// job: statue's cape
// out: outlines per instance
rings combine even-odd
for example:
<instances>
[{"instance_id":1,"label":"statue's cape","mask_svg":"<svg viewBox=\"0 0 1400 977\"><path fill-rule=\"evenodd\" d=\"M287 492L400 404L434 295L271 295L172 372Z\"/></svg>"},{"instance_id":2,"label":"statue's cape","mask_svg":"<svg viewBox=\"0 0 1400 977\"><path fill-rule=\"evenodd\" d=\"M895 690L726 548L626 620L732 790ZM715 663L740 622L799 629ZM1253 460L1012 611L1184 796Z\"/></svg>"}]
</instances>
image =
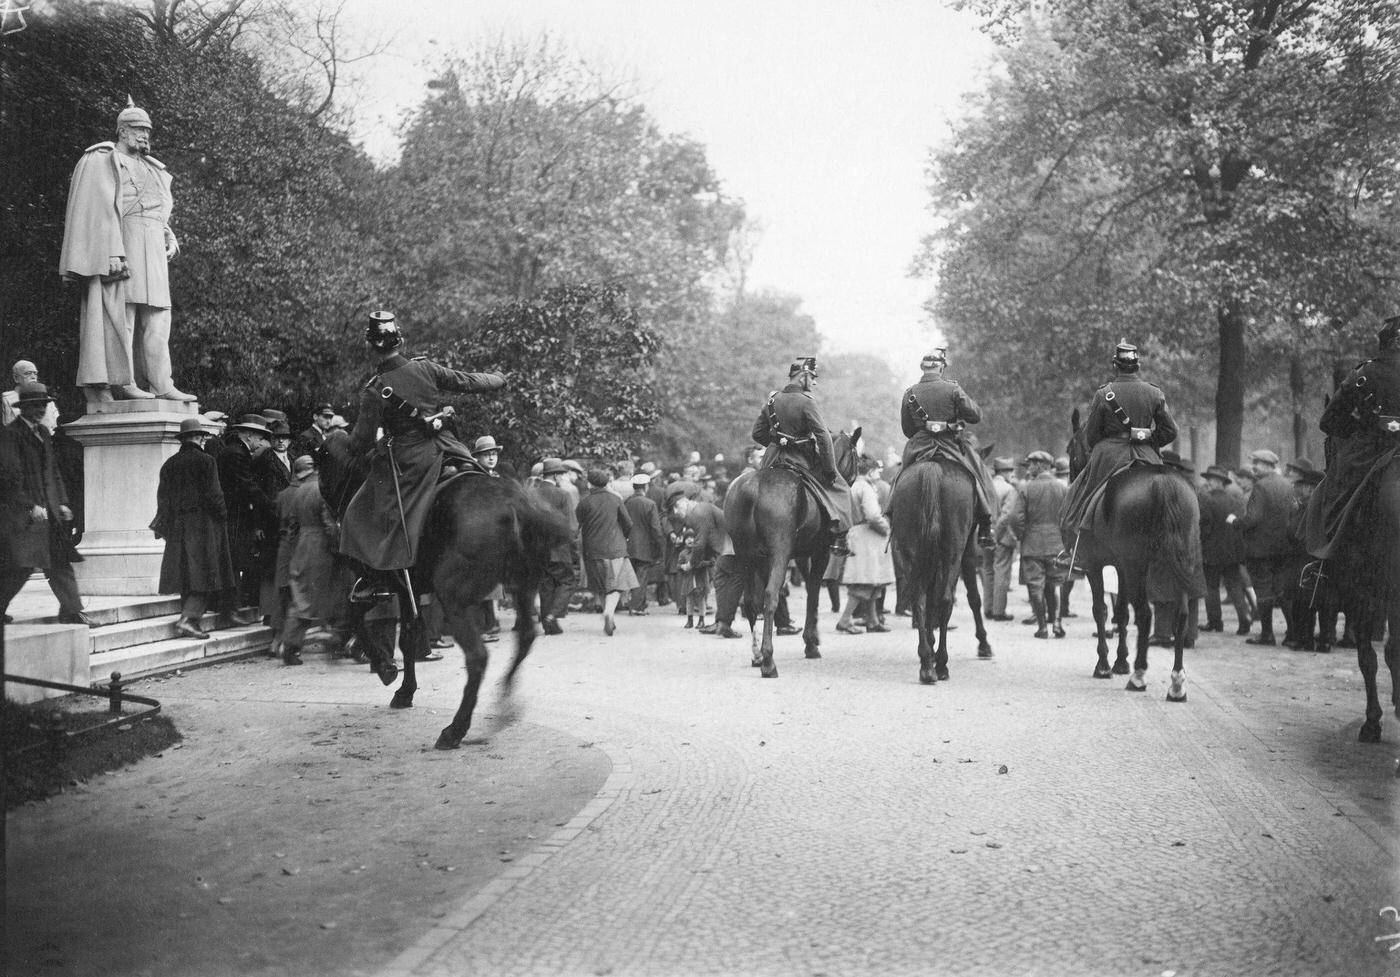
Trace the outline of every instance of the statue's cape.
<instances>
[{"instance_id":1,"label":"statue's cape","mask_svg":"<svg viewBox=\"0 0 1400 977\"><path fill-rule=\"evenodd\" d=\"M115 143L103 142L88 148L74 169L65 213L64 234L58 271L64 278L80 278L108 274L111 256L126 256L121 234L120 205L117 166L113 157ZM147 155L147 160L159 169L163 180L169 180L164 164Z\"/></svg>"}]
</instances>

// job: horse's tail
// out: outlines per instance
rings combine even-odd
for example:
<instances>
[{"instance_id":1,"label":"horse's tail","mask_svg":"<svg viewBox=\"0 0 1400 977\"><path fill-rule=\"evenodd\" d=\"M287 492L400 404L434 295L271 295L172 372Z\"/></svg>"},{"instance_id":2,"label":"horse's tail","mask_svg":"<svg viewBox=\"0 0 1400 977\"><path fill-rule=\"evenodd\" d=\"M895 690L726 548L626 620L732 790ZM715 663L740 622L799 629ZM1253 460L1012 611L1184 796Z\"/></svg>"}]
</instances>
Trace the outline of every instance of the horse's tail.
<instances>
[{"instance_id":1,"label":"horse's tail","mask_svg":"<svg viewBox=\"0 0 1400 977\"><path fill-rule=\"evenodd\" d=\"M1186 484L1175 476L1154 478L1151 482L1151 494L1153 505L1159 516L1162 546L1159 550L1159 560L1181 593L1190 594L1196 586L1195 582L1200 570L1199 521L1199 509L1194 495Z\"/></svg>"}]
</instances>

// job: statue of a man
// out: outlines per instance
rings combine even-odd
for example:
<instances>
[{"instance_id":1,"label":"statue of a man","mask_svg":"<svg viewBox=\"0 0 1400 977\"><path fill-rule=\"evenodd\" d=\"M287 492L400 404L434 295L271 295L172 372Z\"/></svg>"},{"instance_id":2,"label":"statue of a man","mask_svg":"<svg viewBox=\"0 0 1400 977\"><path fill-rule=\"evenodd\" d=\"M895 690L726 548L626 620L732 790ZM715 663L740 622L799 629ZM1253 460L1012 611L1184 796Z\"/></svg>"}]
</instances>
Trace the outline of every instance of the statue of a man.
<instances>
[{"instance_id":1,"label":"statue of a man","mask_svg":"<svg viewBox=\"0 0 1400 977\"><path fill-rule=\"evenodd\" d=\"M178 253L178 242L169 225L172 207L171 179L164 165L149 155L152 124L148 114L130 103L117 118L118 142L102 142L87 149L73 172L65 219L65 230L59 269L64 278L78 281L84 289L80 313L78 383L84 387L89 403L113 400L159 398L189 402L196 398L174 387L169 349L171 306L167 261Z\"/></svg>"}]
</instances>

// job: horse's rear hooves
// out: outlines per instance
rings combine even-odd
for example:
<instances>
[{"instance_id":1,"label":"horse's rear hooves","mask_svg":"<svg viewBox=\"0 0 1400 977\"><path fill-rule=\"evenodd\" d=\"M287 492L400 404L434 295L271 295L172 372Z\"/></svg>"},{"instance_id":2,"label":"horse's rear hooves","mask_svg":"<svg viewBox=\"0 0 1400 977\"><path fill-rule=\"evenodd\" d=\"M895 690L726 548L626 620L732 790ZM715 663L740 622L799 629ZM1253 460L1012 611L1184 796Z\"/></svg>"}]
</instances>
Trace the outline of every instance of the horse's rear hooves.
<instances>
[{"instance_id":1,"label":"horse's rear hooves","mask_svg":"<svg viewBox=\"0 0 1400 977\"><path fill-rule=\"evenodd\" d=\"M819 650L814 647L807 647L804 652L806 659L820 659L822 656Z\"/></svg>"},{"instance_id":2,"label":"horse's rear hooves","mask_svg":"<svg viewBox=\"0 0 1400 977\"><path fill-rule=\"evenodd\" d=\"M919 680L921 684L931 685L936 684L937 680L933 673L922 669L919 674Z\"/></svg>"},{"instance_id":3,"label":"horse's rear hooves","mask_svg":"<svg viewBox=\"0 0 1400 977\"><path fill-rule=\"evenodd\" d=\"M1187 701L1187 695L1184 691L1174 696L1169 690L1165 697L1168 702L1180 703Z\"/></svg>"},{"instance_id":4,"label":"horse's rear hooves","mask_svg":"<svg viewBox=\"0 0 1400 977\"><path fill-rule=\"evenodd\" d=\"M1113 670L1106 666L1097 666L1091 676L1096 679L1109 679L1113 676Z\"/></svg>"},{"instance_id":5,"label":"horse's rear hooves","mask_svg":"<svg viewBox=\"0 0 1400 977\"><path fill-rule=\"evenodd\" d=\"M756 659L751 661L751 667L758 668L762 666L762 662Z\"/></svg>"},{"instance_id":6,"label":"horse's rear hooves","mask_svg":"<svg viewBox=\"0 0 1400 977\"><path fill-rule=\"evenodd\" d=\"M440 734L433 747L438 750L452 750L459 749L462 741L462 737L453 735L448 729L444 729Z\"/></svg>"},{"instance_id":7,"label":"horse's rear hooves","mask_svg":"<svg viewBox=\"0 0 1400 977\"><path fill-rule=\"evenodd\" d=\"M405 709L412 708L413 704L412 697L403 697L396 693L388 706L392 709Z\"/></svg>"},{"instance_id":8,"label":"horse's rear hooves","mask_svg":"<svg viewBox=\"0 0 1400 977\"><path fill-rule=\"evenodd\" d=\"M989 660L994 658L993 650L990 645L987 645L979 647L977 655L978 659Z\"/></svg>"},{"instance_id":9,"label":"horse's rear hooves","mask_svg":"<svg viewBox=\"0 0 1400 977\"><path fill-rule=\"evenodd\" d=\"M1358 742L1365 743L1377 743L1381 741L1381 727L1379 721L1372 722L1368 721L1361 726L1358 736Z\"/></svg>"},{"instance_id":10,"label":"horse's rear hooves","mask_svg":"<svg viewBox=\"0 0 1400 977\"><path fill-rule=\"evenodd\" d=\"M1125 690L1132 692L1146 692L1146 684L1135 684L1131 679L1125 686Z\"/></svg>"},{"instance_id":11,"label":"horse's rear hooves","mask_svg":"<svg viewBox=\"0 0 1400 977\"><path fill-rule=\"evenodd\" d=\"M1130 673L1130 669L1125 660L1115 663L1112 669L1112 674L1125 675Z\"/></svg>"},{"instance_id":12,"label":"horse's rear hooves","mask_svg":"<svg viewBox=\"0 0 1400 977\"><path fill-rule=\"evenodd\" d=\"M778 670L774 667L761 669L761 677L767 679L773 679L778 677Z\"/></svg>"},{"instance_id":13,"label":"horse's rear hooves","mask_svg":"<svg viewBox=\"0 0 1400 977\"><path fill-rule=\"evenodd\" d=\"M938 680L946 682L950 679L950 674L947 668L935 668L935 674Z\"/></svg>"}]
</instances>

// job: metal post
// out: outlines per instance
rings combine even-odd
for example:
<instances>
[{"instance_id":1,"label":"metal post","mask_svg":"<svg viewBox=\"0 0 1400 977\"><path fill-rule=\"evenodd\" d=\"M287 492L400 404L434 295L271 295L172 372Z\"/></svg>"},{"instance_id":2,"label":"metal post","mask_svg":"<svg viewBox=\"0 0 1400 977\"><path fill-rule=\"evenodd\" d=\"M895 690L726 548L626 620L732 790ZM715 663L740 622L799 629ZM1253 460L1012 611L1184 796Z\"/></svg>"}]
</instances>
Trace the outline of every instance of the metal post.
<instances>
[{"instance_id":1,"label":"metal post","mask_svg":"<svg viewBox=\"0 0 1400 977\"><path fill-rule=\"evenodd\" d=\"M123 686L121 682L121 673L114 670L111 674L111 680L108 687L109 705L109 713L114 714L121 714L122 692Z\"/></svg>"}]
</instances>

